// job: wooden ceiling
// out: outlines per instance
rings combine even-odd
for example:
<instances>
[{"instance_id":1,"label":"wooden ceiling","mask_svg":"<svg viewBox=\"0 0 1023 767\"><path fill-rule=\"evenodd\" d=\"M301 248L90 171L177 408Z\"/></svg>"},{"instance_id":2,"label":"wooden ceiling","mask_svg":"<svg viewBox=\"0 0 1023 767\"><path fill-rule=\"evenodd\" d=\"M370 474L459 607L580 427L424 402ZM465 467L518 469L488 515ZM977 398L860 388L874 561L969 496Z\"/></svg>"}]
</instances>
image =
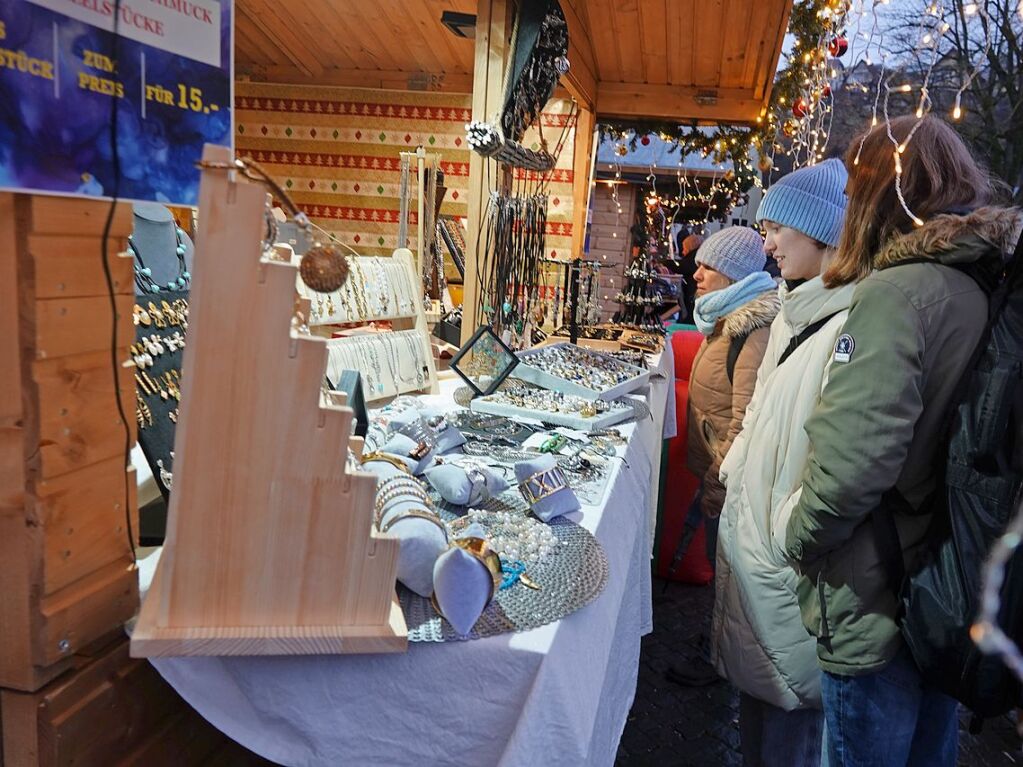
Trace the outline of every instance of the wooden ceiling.
<instances>
[{"instance_id":1,"label":"wooden ceiling","mask_svg":"<svg viewBox=\"0 0 1023 767\"><path fill-rule=\"evenodd\" d=\"M793 0L560 0L569 23L572 67L566 83L569 92L602 116L678 118L720 122L753 122L767 100ZM478 0L304 0L286 5L268 0L237 0L236 69L240 76L262 81L403 89L472 92L474 40L457 37L439 22L444 10L475 14Z\"/></svg>"}]
</instances>

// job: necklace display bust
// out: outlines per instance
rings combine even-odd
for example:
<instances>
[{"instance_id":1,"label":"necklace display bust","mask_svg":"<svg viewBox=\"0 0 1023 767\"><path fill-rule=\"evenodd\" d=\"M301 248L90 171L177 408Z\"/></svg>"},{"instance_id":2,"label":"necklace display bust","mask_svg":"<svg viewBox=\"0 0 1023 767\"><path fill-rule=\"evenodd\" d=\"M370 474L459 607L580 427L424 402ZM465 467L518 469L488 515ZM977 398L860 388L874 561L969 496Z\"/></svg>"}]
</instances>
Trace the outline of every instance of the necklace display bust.
<instances>
[{"instance_id":1,"label":"necklace display bust","mask_svg":"<svg viewBox=\"0 0 1023 767\"><path fill-rule=\"evenodd\" d=\"M173 290L187 289L187 283L190 278L194 251L194 245L186 233L178 228L170 210L159 203L137 203L133 205L134 225L130 249L136 260L136 269L148 269L150 273L136 279L136 295L143 295L155 292L149 288L150 282L164 291L171 290L170 284L174 284ZM181 285L179 280L185 280L186 285ZM183 249L183 253L178 252L179 248Z\"/></svg>"}]
</instances>

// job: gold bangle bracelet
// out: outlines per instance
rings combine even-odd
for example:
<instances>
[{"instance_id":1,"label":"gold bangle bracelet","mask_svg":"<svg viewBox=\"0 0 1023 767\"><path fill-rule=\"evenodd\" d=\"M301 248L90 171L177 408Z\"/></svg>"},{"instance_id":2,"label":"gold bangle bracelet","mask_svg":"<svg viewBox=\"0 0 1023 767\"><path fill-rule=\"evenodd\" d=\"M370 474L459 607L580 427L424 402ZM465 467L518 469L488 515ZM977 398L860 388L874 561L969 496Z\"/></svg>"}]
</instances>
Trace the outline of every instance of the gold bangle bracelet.
<instances>
[{"instance_id":1,"label":"gold bangle bracelet","mask_svg":"<svg viewBox=\"0 0 1023 767\"><path fill-rule=\"evenodd\" d=\"M400 458L396 456L378 451L374 451L364 455L361 462L364 464L374 461L380 461L388 463L394 466L406 474L411 476L411 472L406 463Z\"/></svg>"},{"instance_id":2,"label":"gold bangle bracelet","mask_svg":"<svg viewBox=\"0 0 1023 767\"><path fill-rule=\"evenodd\" d=\"M380 532L385 534L395 525L402 520L410 518L416 518L423 519L432 523L440 528L443 532L447 541L448 533L446 526L437 514L424 509L409 509L398 515L393 516L380 526Z\"/></svg>"},{"instance_id":3,"label":"gold bangle bracelet","mask_svg":"<svg viewBox=\"0 0 1023 767\"><path fill-rule=\"evenodd\" d=\"M377 500L374 510L374 519L378 526L386 512L388 506L400 501L417 502L431 510L433 506L432 500L427 496L409 492L402 491L390 494Z\"/></svg>"}]
</instances>

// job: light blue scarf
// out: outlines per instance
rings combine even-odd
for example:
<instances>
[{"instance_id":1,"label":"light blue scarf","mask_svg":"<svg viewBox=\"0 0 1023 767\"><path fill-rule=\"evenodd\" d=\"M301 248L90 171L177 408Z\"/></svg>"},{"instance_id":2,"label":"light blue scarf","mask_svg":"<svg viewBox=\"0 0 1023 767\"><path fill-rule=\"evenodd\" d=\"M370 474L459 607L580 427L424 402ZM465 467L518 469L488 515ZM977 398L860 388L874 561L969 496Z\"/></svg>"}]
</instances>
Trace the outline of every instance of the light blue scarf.
<instances>
[{"instance_id":1,"label":"light blue scarf","mask_svg":"<svg viewBox=\"0 0 1023 767\"><path fill-rule=\"evenodd\" d=\"M718 320L744 305L763 293L776 289L776 282L767 272L761 271L752 274L726 288L702 296L696 300L694 310L694 321L700 332L706 336L713 335Z\"/></svg>"}]
</instances>

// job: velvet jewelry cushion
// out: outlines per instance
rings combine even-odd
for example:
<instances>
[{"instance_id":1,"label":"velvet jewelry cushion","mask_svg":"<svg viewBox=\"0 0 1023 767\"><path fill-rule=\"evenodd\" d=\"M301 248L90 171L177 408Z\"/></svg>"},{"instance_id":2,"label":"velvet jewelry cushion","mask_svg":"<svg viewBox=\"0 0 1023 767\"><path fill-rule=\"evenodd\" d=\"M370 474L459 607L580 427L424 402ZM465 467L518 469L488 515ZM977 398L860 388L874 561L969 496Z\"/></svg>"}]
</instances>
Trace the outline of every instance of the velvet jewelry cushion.
<instances>
[{"instance_id":1,"label":"velvet jewelry cushion","mask_svg":"<svg viewBox=\"0 0 1023 767\"><path fill-rule=\"evenodd\" d=\"M496 589L491 572L477 557L460 547L453 545L436 560L433 573L434 596L438 609L459 636L467 636L494 595ZM474 526L466 530L460 537L483 537L482 530L474 530Z\"/></svg>"},{"instance_id":2,"label":"velvet jewelry cushion","mask_svg":"<svg viewBox=\"0 0 1023 767\"><path fill-rule=\"evenodd\" d=\"M398 433L392 435L380 449L381 452L393 454L405 459L413 474L417 475L422 474L425 469L432 464L435 454L432 449L418 459L409 457L420 445L409 437Z\"/></svg>"},{"instance_id":3,"label":"velvet jewelry cushion","mask_svg":"<svg viewBox=\"0 0 1023 767\"><path fill-rule=\"evenodd\" d=\"M459 448L467 442L466 438L459 430L449 425L437 432L435 446L437 454L445 454L450 452Z\"/></svg>"},{"instance_id":4,"label":"velvet jewelry cushion","mask_svg":"<svg viewBox=\"0 0 1023 767\"><path fill-rule=\"evenodd\" d=\"M425 476L436 491L449 503L462 506L470 506L477 505L508 489L509 483L500 474L481 464L456 465L450 462L426 469Z\"/></svg>"},{"instance_id":5,"label":"velvet jewelry cushion","mask_svg":"<svg viewBox=\"0 0 1023 767\"><path fill-rule=\"evenodd\" d=\"M557 460L553 455L547 454L532 460L516 463L514 468L520 491L523 491L523 483L529 482L523 495L536 516L544 522L548 522L555 517L579 510L580 504L573 490L568 486L567 481L557 468Z\"/></svg>"},{"instance_id":6,"label":"velvet jewelry cushion","mask_svg":"<svg viewBox=\"0 0 1023 767\"><path fill-rule=\"evenodd\" d=\"M397 538L400 543L397 572L397 579L414 592L428 598L434 591L434 570L437 560L448 548L447 536L441 527L428 520L414 516L407 516L410 510L426 511L421 503L413 500L395 501L386 507L381 522L381 528L387 530L386 534Z\"/></svg>"}]
</instances>

